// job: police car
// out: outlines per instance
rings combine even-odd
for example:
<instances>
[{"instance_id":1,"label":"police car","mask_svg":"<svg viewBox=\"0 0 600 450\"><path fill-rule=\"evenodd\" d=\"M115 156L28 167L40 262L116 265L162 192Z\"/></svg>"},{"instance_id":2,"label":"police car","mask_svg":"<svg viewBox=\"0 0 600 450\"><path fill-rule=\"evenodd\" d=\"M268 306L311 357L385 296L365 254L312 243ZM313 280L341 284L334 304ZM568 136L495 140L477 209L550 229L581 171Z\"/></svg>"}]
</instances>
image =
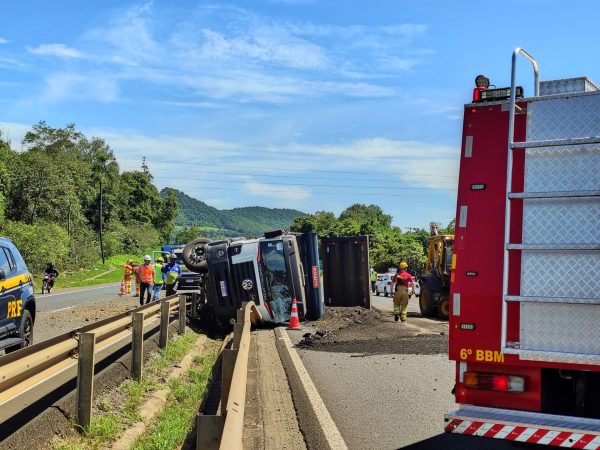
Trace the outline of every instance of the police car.
<instances>
[{"instance_id":1,"label":"police car","mask_svg":"<svg viewBox=\"0 0 600 450\"><path fill-rule=\"evenodd\" d=\"M29 272L24 260L18 250L10 240L0 237L0 349L8 353L33 344L33 329L36 310L32 276Z\"/></svg>"}]
</instances>

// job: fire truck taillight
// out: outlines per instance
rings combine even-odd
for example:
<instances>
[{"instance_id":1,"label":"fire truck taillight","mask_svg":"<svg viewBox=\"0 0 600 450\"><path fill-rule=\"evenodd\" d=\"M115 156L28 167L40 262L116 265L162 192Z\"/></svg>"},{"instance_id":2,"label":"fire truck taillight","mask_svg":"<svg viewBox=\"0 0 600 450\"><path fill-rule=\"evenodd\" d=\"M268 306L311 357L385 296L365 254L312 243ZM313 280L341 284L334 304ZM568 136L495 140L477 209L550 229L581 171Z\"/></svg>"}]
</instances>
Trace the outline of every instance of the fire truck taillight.
<instances>
[{"instance_id":1,"label":"fire truck taillight","mask_svg":"<svg viewBox=\"0 0 600 450\"><path fill-rule=\"evenodd\" d=\"M525 389L525 378L520 376L471 372L466 372L464 375L464 386L469 389L490 390L504 392L522 393Z\"/></svg>"}]
</instances>

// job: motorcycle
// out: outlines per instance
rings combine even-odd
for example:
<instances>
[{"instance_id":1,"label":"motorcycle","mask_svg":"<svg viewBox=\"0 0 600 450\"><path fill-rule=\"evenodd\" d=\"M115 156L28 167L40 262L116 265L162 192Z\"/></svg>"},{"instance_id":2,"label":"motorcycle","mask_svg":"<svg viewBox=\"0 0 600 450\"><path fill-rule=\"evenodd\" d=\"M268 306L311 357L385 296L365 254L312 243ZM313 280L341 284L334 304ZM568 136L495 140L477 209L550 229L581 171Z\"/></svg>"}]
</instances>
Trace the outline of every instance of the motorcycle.
<instances>
[{"instance_id":1,"label":"motorcycle","mask_svg":"<svg viewBox=\"0 0 600 450\"><path fill-rule=\"evenodd\" d=\"M44 292L49 293L50 293L54 283L54 279L53 275L45 274L43 278L42 293L41 291L42 295Z\"/></svg>"}]
</instances>

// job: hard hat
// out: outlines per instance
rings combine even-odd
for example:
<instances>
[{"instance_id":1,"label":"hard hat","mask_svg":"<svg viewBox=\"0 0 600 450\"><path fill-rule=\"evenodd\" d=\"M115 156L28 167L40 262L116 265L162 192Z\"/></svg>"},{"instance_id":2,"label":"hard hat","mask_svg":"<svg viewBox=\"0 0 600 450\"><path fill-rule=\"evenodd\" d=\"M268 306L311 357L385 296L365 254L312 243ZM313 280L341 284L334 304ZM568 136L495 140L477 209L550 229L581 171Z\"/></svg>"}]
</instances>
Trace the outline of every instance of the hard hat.
<instances>
[{"instance_id":1,"label":"hard hat","mask_svg":"<svg viewBox=\"0 0 600 450\"><path fill-rule=\"evenodd\" d=\"M159 255L156 259L156 262L164 262L163 258L160 256Z\"/></svg>"},{"instance_id":2,"label":"hard hat","mask_svg":"<svg viewBox=\"0 0 600 450\"><path fill-rule=\"evenodd\" d=\"M175 254L171 254L169 258L171 259L175 259L176 261L177 257Z\"/></svg>"},{"instance_id":3,"label":"hard hat","mask_svg":"<svg viewBox=\"0 0 600 450\"><path fill-rule=\"evenodd\" d=\"M408 264L406 262L402 261L399 265L400 269L404 269L408 268Z\"/></svg>"},{"instance_id":4,"label":"hard hat","mask_svg":"<svg viewBox=\"0 0 600 450\"><path fill-rule=\"evenodd\" d=\"M150 255L145 255L144 257L144 261L151 261L151 259Z\"/></svg>"}]
</instances>

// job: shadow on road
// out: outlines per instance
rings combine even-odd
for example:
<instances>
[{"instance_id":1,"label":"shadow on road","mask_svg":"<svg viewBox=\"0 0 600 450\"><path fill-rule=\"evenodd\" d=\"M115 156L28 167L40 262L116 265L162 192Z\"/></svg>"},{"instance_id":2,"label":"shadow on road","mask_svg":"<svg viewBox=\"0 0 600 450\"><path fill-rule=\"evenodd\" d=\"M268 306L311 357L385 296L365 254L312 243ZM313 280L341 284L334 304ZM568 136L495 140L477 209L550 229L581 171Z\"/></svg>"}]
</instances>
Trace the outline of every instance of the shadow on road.
<instances>
[{"instance_id":1,"label":"shadow on road","mask_svg":"<svg viewBox=\"0 0 600 450\"><path fill-rule=\"evenodd\" d=\"M401 448L404 450L460 450L464 449L473 450L503 450L514 449L509 441L494 439L443 433L427 439Z\"/></svg>"}]
</instances>

